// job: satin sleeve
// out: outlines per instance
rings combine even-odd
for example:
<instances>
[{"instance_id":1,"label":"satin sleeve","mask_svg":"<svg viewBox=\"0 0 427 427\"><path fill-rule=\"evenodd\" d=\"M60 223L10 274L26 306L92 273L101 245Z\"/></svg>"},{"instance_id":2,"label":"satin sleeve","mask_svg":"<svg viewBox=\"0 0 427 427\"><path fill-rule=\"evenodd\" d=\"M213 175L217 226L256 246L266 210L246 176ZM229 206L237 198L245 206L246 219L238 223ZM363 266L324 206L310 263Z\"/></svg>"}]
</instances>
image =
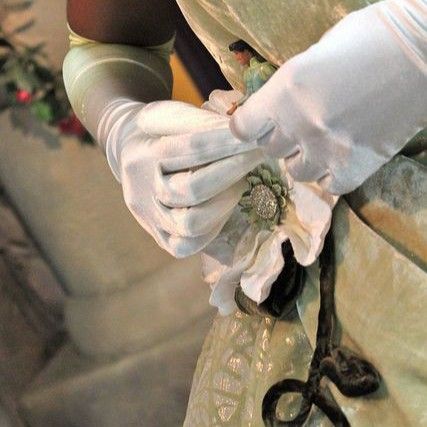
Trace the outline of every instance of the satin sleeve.
<instances>
[{"instance_id":1,"label":"satin sleeve","mask_svg":"<svg viewBox=\"0 0 427 427\"><path fill-rule=\"evenodd\" d=\"M100 146L106 152L105 142L112 125L125 113L125 109L133 103L146 103L159 100L170 99L172 90L172 75L169 61L174 42L174 37L165 43L157 46L137 46L122 44L100 42L83 37L72 30L68 24L69 31L70 49L64 60L63 67L63 78L68 97L75 113Z\"/></svg>"}]
</instances>

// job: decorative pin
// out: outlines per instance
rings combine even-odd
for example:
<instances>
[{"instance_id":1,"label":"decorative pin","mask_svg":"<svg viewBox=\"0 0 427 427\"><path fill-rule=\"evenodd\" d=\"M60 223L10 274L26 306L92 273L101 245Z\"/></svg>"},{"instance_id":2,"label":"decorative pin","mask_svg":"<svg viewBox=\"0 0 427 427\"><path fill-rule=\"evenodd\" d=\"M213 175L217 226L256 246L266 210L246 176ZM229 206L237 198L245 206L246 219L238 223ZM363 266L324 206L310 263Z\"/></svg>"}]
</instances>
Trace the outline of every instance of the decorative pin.
<instances>
[{"instance_id":1,"label":"decorative pin","mask_svg":"<svg viewBox=\"0 0 427 427\"><path fill-rule=\"evenodd\" d=\"M284 219L287 206L288 189L280 177L276 175L268 165L262 164L253 171L248 174L247 178L250 188L243 194L239 204L242 208L242 211L248 214L250 221L254 223L261 228L272 230L277 225Z\"/></svg>"}]
</instances>

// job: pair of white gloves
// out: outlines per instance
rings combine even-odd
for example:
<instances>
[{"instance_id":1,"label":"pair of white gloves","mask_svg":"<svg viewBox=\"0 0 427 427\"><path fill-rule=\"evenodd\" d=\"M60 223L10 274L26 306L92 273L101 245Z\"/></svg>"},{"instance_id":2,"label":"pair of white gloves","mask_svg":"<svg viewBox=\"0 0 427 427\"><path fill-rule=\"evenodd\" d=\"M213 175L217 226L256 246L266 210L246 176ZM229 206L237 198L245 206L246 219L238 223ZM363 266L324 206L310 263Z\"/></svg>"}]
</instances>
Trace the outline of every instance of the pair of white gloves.
<instances>
[{"instance_id":1,"label":"pair of white gloves","mask_svg":"<svg viewBox=\"0 0 427 427\"><path fill-rule=\"evenodd\" d=\"M269 81L229 118L179 102L163 101L144 103L117 90L111 90L101 81L110 78L107 72L102 71L108 61L108 48L99 58L95 46L72 48L64 63L64 78L69 96L76 113L105 149L110 168L122 185L126 204L137 220L154 238L160 246L176 257L183 257L198 252L217 236L245 190L245 175L264 160L266 155L285 158L289 172L296 181L317 181L332 194L344 194L356 188L383 164L404 147L405 143L426 125L427 112L426 41L427 6L425 0L386 0L349 15L332 28L317 44L283 64ZM110 61L119 60L128 68L137 67L154 76L146 85L157 79L167 81L163 73L133 58L129 50L121 59L115 50L110 56ZM99 78L93 77L90 85L85 82L85 72L100 69ZM97 107L94 93L97 84L102 93ZM142 81L130 79L130 85L142 85Z\"/></svg>"}]
</instances>

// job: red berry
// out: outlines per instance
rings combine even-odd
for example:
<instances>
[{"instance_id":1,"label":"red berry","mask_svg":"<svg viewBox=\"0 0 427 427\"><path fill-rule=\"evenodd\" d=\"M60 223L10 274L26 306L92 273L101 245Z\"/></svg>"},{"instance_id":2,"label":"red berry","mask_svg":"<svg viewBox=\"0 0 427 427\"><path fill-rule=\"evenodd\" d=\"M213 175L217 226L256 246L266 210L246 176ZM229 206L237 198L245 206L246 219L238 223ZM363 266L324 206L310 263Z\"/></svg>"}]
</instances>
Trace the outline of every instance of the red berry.
<instances>
[{"instance_id":1,"label":"red berry","mask_svg":"<svg viewBox=\"0 0 427 427\"><path fill-rule=\"evenodd\" d=\"M68 118L64 118L59 121L58 126L62 134L63 133L68 133L69 126L68 122Z\"/></svg>"},{"instance_id":2,"label":"red berry","mask_svg":"<svg viewBox=\"0 0 427 427\"><path fill-rule=\"evenodd\" d=\"M32 96L31 92L22 89L18 89L16 92L15 97L16 97L16 101L21 104L27 104L31 102L32 100Z\"/></svg>"},{"instance_id":3,"label":"red berry","mask_svg":"<svg viewBox=\"0 0 427 427\"><path fill-rule=\"evenodd\" d=\"M68 117L66 118L61 120L58 125L60 130L63 134L67 134L74 135L79 137L83 137L85 135L86 131L86 130L74 113L73 113Z\"/></svg>"}]
</instances>

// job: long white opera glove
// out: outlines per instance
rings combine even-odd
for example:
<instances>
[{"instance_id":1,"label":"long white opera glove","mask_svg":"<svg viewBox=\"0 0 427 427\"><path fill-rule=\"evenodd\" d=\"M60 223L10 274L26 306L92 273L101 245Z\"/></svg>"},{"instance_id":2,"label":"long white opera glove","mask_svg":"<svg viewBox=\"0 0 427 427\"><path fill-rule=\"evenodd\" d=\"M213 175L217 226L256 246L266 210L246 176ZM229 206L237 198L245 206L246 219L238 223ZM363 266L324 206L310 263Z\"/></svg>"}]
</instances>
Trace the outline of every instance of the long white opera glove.
<instances>
[{"instance_id":1,"label":"long white opera glove","mask_svg":"<svg viewBox=\"0 0 427 427\"><path fill-rule=\"evenodd\" d=\"M269 155L285 159L289 173L298 181L317 181L326 189L335 194L344 194L356 188L382 165L403 148L407 141L427 125L427 68L426 64L427 42L427 0L386 0L348 15L322 37L320 41L309 49L286 62L265 85L233 114L230 124L231 130L236 137L246 141L257 141Z\"/></svg>"},{"instance_id":2,"label":"long white opera glove","mask_svg":"<svg viewBox=\"0 0 427 427\"><path fill-rule=\"evenodd\" d=\"M171 101L160 101L147 104L140 102L169 97L170 91L170 76L167 61L144 49L128 46L93 43L71 49L64 62L64 79L69 97L76 113L105 150L108 162L115 176L122 184L125 202L137 220L154 238L159 245L176 257L187 256L201 250L218 234L247 187L243 177L265 158L255 143L249 145L234 138L229 129L229 119L184 103Z\"/></svg>"}]
</instances>

